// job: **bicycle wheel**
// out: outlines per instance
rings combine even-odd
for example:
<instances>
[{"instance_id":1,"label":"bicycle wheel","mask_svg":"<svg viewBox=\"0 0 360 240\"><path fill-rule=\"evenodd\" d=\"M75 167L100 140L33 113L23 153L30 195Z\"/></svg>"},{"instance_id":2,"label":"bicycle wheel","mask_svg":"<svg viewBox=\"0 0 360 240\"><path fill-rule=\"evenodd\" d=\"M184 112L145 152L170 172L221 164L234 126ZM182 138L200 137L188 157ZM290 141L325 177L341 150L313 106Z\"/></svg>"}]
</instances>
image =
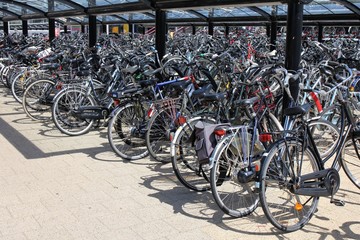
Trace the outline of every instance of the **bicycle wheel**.
<instances>
[{"instance_id":1,"label":"bicycle wheel","mask_svg":"<svg viewBox=\"0 0 360 240\"><path fill-rule=\"evenodd\" d=\"M286 141L282 139L275 143L263 156L260 177L260 201L264 212L269 221L277 228L283 231L288 232L295 231L303 227L309 221L316 210L318 203L319 197L304 196L295 194L293 190L295 188L294 181L302 176L298 176L301 171L301 175L318 171L319 167L316 161L313 153L311 149L307 148L302 152L303 141L289 140Z\"/></svg>"},{"instance_id":2,"label":"bicycle wheel","mask_svg":"<svg viewBox=\"0 0 360 240\"><path fill-rule=\"evenodd\" d=\"M40 121L47 121L51 120L51 109L52 103L54 96L57 92L55 88L55 83L51 80L44 79L34 82L27 87L24 93L22 101L23 108L28 117L33 120Z\"/></svg>"},{"instance_id":3,"label":"bicycle wheel","mask_svg":"<svg viewBox=\"0 0 360 240\"><path fill-rule=\"evenodd\" d=\"M92 119L85 119L79 116L77 112L81 107L91 106L95 106L95 102L94 99L80 88L69 88L61 92L55 97L54 102L52 108L52 118L57 128L63 133L72 136L76 136L84 134L88 132L96 120Z\"/></svg>"},{"instance_id":4,"label":"bicycle wheel","mask_svg":"<svg viewBox=\"0 0 360 240\"><path fill-rule=\"evenodd\" d=\"M338 128L333 124L329 121L321 119L317 119L315 120L310 120L309 125L311 132L311 134L321 158L325 164L325 168L330 168L334 163L333 167L338 171L340 170L340 165L337 161L336 163L328 160L336 153L336 148L340 139L340 132Z\"/></svg>"},{"instance_id":5,"label":"bicycle wheel","mask_svg":"<svg viewBox=\"0 0 360 240\"><path fill-rule=\"evenodd\" d=\"M11 84L11 91L14 98L17 102L22 103L22 99L24 92L28 86L33 80L32 78L28 78L27 75L26 71L22 71L24 72L19 73L14 79Z\"/></svg>"},{"instance_id":6,"label":"bicycle wheel","mask_svg":"<svg viewBox=\"0 0 360 240\"><path fill-rule=\"evenodd\" d=\"M171 162L170 153L170 147L172 138L176 130L177 130L178 124L176 121L176 114L180 111L180 106L174 106L176 105L162 109L154 114L149 121L148 127L148 131L146 133L146 143L150 156L155 160L160 162L167 163Z\"/></svg>"},{"instance_id":7,"label":"bicycle wheel","mask_svg":"<svg viewBox=\"0 0 360 240\"><path fill-rule=\"evenodd\" d=\"M200 121L205 121L209 123L215 123L215 121L211 119L199 117L197 117L187 121L186 123L179 127L175 133L174 138L171 144L171 160L174 172L179 181L186 187L195 191L205 191L210 189L210 185L209 180L210 175L209 164L199 164L196 154L192 139L192 133L193 133L195 124Z\"/></svg>"},{"instance_id":8,"label":"bicycle wheel","mask_svg":"<svg viewBox=\"0 0 360 240\"><path fill-rule=\"evenodd\" d=\"M354 138L350 137L346 140L343 151L342 152L341 160L341 164L344 170L344 171L353 184L359 188L360 188L360 140L360 136L354 136Z\"/></svg>"},{"instance_id":9,"label":"bicycle wheel","mask_svg":"<svg viewBox=\"0 0 360 240\"><path fill-rule=\"evenodd\" d=\"M238 173L244 169L244 165L242 163L241 148L235 147L233 141L237 137L231 134L222 139L217 145L214 151L213 158L214 166L211 168L210 179L212 193L217 204L222 211L227 214L234 217L243 217L253 212L257 208L259 201L258 193L255 188L255 181L250 181L246 183L241 183L238 179Z\"/></svg>"},{"instance_id":10,"label":"bicycle wheel","mask_svg":"<svg viewBox=\"0 0 360 240\"><path fill-rule=\"evenodd\" d=\"M146 146L145 137L147 122L144 111L139 111L138 106L132 103L128 103L119 108L115 110L114 115L111 120L108 126L108 140L114 152L122 158L126 160L135 160L143 158L148 155L148 151Z\"/></svg>"}]
</instances>

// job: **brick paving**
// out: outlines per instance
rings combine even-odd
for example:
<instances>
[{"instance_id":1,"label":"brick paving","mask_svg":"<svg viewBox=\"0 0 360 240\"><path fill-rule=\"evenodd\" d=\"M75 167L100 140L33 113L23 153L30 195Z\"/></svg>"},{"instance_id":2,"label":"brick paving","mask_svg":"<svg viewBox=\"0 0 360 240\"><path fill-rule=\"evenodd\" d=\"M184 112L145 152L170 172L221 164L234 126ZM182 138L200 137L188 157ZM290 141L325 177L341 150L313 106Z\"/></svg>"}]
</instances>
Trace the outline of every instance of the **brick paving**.
<instances>
[{"instance_id":1,"label":"brick paving","mask_svg":"<svg viewBox=\"0 0 360 240\"><path fill-rule=\"evenodd\" d=\"M113 153L107 141L105 128L95 129L83 136L71 137L61 134L52 123L45 124L32 121L27 118L19 104L14 101L8 89L0 86L0 240L75 240L160 239L182 240L191 239L206 240L217 239L360 239L360 218L358 213L360 202L360 192L342 173L342 184L336 197L346 202L345 207L337 207L329 203L329 198L321 198L318 211L309 223L302 230L288 234L281 233L268 224L260 207L252 215L239 219L234 219L223 214L217 207L210 192L200 193L193 192L180 185L172 172L171 164L162 164L145 159L129 162L123 161Z\"/></svg>"}]
</instances>

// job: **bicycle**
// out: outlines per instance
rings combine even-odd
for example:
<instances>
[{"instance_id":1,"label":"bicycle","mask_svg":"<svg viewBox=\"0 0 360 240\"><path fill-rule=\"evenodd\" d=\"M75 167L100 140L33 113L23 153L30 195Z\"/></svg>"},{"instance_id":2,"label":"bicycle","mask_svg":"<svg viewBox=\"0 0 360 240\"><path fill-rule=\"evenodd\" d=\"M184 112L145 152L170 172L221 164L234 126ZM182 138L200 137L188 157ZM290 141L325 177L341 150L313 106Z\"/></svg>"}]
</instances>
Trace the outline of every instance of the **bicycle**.
<instances>
[{"instance_id":1,"label":"bicycle","mask_svg":"<svg viewBox=\"0 0 360 240\"><path fill-rule=\"evenodd\" d=\"M332 167L325 169L324 164L330 158L321 156L311 133L311 129L308 122L304 117L310 110L311 105L307 104L288 108L284 110L284 114L290 117L294 117L298 120L296 129L284 131L282 137L269 148L265 152L261 161L260 184L260 201L264 212L269 221L277 228L283 231L288 232L295 231L305 226L310 220L317 208L320 196L331 196L330 202L340 206L345 204L341 201L333 198L340 186L340 177L336 167L337 162L340 162L345 172L355 184L360 189L357 172L351 171L344 158L344 151L345 147L353 153L355 152L359 160L360 155L356 144L359 140L360 132L349 105L350 101L341 95L338 95L341 112L340 114L342 123L340 133L340 138L334 149L335 159L332 164ZM347 68L350 74L351 69Z\"/></svg>"}]
</instances>

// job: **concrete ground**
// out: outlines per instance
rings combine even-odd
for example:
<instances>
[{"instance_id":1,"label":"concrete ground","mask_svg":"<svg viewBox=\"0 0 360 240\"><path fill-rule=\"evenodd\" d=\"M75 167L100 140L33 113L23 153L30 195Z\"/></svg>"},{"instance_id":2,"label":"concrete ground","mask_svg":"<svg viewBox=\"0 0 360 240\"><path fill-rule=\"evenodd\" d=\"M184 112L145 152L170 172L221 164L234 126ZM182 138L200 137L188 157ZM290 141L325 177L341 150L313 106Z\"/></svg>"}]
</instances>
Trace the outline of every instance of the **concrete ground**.
<instances>
[{"instance_id":1,"label":"concrete ground","mask_svg":"<svg viewBox=\"0 0 360 240\"><path fill-rule=\"evenodd\" d=\"M178 240L195 239L200 240L225 239L360 239L360 217L359 213L360 191L350 183L343 173L341 188L337 194L337 198L344 200L347 205L340 207L330 204L328 198L321 198L318 211L304 229L290 234L283 234L270 225L259 207L251 216L238 219L230 218L222 213L214 202L210 192L198 193L190 191L181 185L174 175L170 164L162 164L145 159L129 162L123 161L113 153L108 143L105 128L95 129L85 136L71 137L61 134L52 123L44 124L29 120L24 113L20 104L14 101L9 90L1 86L0 91L0 240L71 240L75 239L94 240L138 239L165 239Z\"/></svg>"}]
</instances>

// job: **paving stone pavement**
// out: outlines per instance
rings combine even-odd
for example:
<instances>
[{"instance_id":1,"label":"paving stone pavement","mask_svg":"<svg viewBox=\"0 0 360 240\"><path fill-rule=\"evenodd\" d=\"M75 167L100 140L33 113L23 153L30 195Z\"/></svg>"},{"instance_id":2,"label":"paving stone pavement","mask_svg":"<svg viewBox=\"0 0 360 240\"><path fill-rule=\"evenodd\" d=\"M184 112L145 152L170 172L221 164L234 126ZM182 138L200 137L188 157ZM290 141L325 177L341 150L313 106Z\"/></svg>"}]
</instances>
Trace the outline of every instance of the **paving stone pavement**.
<instances>
[{"instance_id":1,"label":"paving stone pavement","mask_svg":"<svg viewBox=\"0 0 360 240\"><path fill-rule=\"evenodd\" d=\"M217 207L210 192L196 193L188 190L178 182L172 171L171 164L162 164L145 159L129 162L123 161L113 153L107 141L105 128L95 129L85 135L77 137L71 137L61 134L52 123L40 123L29 120L23 112L21 105L14 101L9 90L1 86L0 91L0 240L73 240L162 239L180 240L193 239L280 239L360 239L360 219L359 214L360 192L342 173L342 182L337 197L347 202L344 207L337 207L329 203L329 198L320 199L318 211L308 224L302 230L288 234L283 234L272 227L267 221L260 207L248 217L236 219L224 215Z\"/></svg>"}]
</instances>

